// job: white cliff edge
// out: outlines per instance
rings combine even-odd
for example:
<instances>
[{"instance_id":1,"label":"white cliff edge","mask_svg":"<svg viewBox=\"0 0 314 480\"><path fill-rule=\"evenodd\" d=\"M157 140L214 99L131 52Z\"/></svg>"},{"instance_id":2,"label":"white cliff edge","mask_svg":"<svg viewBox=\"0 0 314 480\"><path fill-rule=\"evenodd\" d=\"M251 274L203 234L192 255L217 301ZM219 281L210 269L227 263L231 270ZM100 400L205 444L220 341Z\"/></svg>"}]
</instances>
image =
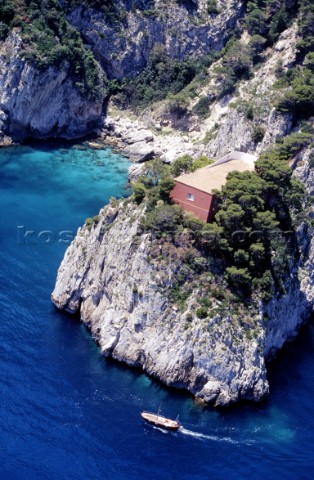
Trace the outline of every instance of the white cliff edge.
<instances>
[{"instance_id":1,"label":"white cliff edge","mask_svg":"<svg viewBox=\"0 0 314 480\"><path fill-rule=\"evenodd\" d=\"M99 120L102 114L102 107L103 99L90 100L81 94L76 88L70 76L70 68L66 61L58 68L50 67L43 70L39 70L25 60L21 55L23 48L23 43L17 31L12 31L6 40L1 46L0 53L0 140L5 136L13 137L13 139L20 141L28 137L37 138L59 137L70 139L82 137L98 126Z\"/></svg>"}]
</instances>

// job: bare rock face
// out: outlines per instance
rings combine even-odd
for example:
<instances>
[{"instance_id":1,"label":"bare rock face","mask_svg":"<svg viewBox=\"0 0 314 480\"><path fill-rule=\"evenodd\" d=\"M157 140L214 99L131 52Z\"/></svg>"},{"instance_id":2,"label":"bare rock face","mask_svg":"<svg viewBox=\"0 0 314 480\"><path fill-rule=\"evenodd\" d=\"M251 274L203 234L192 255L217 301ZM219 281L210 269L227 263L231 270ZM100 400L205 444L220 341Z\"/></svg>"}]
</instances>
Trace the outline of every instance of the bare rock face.
<instances>
[{"instance_id":1,"label":"bare rock face","mask_svg":"<svg viewBox=\"0 0 314 480\"><path fill-rule=\"evenodd\" d=\"M103 97L96 100L90 100L81 94L75 87L70 77L69 66L66 62L58 68L50 67L42 71L27 63L20 55L23 46L22 41L16 33L12 32L2 46L0 53L0 131L18 140L22 140L26 137L45 138L49 137L78 138L88 133L97 126L102 113ZM99 78L101 83L102 79L101 72Z\"/></svg>"},{"instance_id":2,"label":"bare rock face","mask_svg":"<svg viewBox=\"0 0 314 480\"><path fill-rule=\"evenodd\" d=\"M207 323L197 317L193 305L197 292L191 297L186 313L179 312L169 301L166 294L160 287L161 277L164 284L170 286L175 267L170 263L162 267L149 262L151 239L149 234L138 236L139 224L143 211L133 205L125 207L121 204L117 207L110 206L100 211L100 222L90 229L86 226L81 228L68 250L60 267L52 299L57 307L73 313L79 311L82 321L91 328L92 334L99 344L103 355L112 357L127 364L138 367L169 385L186 389L204 401L224 405L243 399L260 400L268 391L264 358L260 353L263 340L263 331L259 326L257 338L251 340L247 338L239 324L233 324L231 318L217 315Z\"/></svg>"},{"instance_id":3,"label":"bare rock face","mask_svg":"<svg viewBox=\"0 0 314 480\"><path fill-rule=\"evenodd\" d=\"M219 1L220 13L209 16L207 12L207 0L178 2L163 0L145 0L138 2L136 7L127 0L120 0L116 2L117 9L123 19L118 25L114 22L109 22L104 13L82 5L70 11L67 19L80 31L92 49L94 54L108 75L113 78L135 77L146 65L150 53L154 46L161 45L165 47L165 52L174 58L182 60L190 56L197 58L212 51L221 49L228 38L229 33L243 13L243 2L239 0L227 0Z\"/></svg>"}]
</instances>

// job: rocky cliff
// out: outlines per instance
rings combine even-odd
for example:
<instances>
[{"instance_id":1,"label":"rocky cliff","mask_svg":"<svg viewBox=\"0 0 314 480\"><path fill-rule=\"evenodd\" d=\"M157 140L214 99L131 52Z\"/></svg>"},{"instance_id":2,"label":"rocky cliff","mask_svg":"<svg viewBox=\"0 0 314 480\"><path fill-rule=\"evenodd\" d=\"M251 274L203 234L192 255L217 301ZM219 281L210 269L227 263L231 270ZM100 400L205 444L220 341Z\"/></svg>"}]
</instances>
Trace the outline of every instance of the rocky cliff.
<instances>
[{"instance_id":1,"label":"rocky cliff","mask_svg":"<svg viewBox=\"0 0 314 480\"><path fill-rule=\"evenodd\" d=\"M120 79L136 76L146 65L152 49L157 45L164 45L165 53L180 60L198 58L215 50L221 49L233 30L237 21L243 14L243 5L241 1L233 0L223 0L219 14L208 15L207 2L203 0L188 0L181 2L165 2L164 0L132 2L128 0L111 1L103 7L95 1L88 5L73 0L60 2L57 6L55 25L47 18L48 4L41 7L41 2L35 2L37 11L35 16L31 8L19 5L17 15L10 24L26 22L27 29L10 26L11 31L0 45L0 127L1 137L8 135L17 140L22 140L28 137L43 138L52 137L75 138L81 137L97 128L106 112L107 96L106 90L96 99L91 100L89 93L94 86L89 86L83 94L74 83L77 67L66 60L60 63L54 61L60 55L65 55L71 61L71 54L64 54L68 48L73 49L74 32L79 32L87 47L99 63L97 88L101 87L104 80L103 71L111 79ZM51 64L41 68L23 54L26 48L30 53L36 51L36 43L38 47L37 59L47 56L47 48L55 48L54 55L48 60ZM42 14L42 24L30 43L32 21L36 23L36 16ZM67 40L63 44L62 31L66 12L68 21L68 30L63 32ZM45 48L46 34L51 37ZM55 28L58 35L54 34L51 28ZM29 14L34 16L30 21Z\"/></svg>"},{"instance_id":2,"label":"rocky cliff","mask_svg":"<svg viewBox=\"0 0 314 480\"><path fill-rule=\"evenodd\" d=\"M189 390L193 394L207 402L213 402L217 405L226 405L243 399L260 400L268 393L266 363L282 346L289 339L295 336L300 326L309 316L313 308L314 289L312 228L306 223L302 223L298 231L300 252L300 258L291 260L290 273L285 282L286 294L276 295L269 303L234 312L232 303L223 308L221 299L213 298L213 312L205 319L201 319L195 314L197 297L201 296L201 286L189 278L194 290L183 309L170 301L169 296L178 268L178 261L188 241L183 234L171 251L159 245L157 253L150 234L143 233L139 226L144 209L125 202L117 205L112 204L101 211L96 223L82 227L68 249L60 267L52 300L58 308L79 313L83 322L89 327L103 354L140 368L169 385ZM312 170L309 165L311 151L309 150L298 159L295 172L306 184L311 185ZM209 271L208 282L215 282Z\"/></svg>"},{"instance_id":3,"label":"rocky cliff","mask_svg":"<svg viewBox=\"0 0 314 480\"><path fill-rule=\"evenodd\" d=\"M23 41L17 32L12 32L1 46L0 55L0 138L7 135L18 141L30 137L37 138L60 137L71 139L81 137L97 127L102 114L104 97L96 100L89 100L86 95L82 95L75 86L71 77L69 64L65 62L57 68L53 66L40 70L25 60L21 54L23 47Z\"/></svg>"},{"instance_id":4,"label":"rocky cliff","mask_svg":"<svg viewBox=\"0 0 314 480\"><path fill-rule=\"evenodd\" d=\"M260 352L263 334L260 328L257 338L251 341L247 338L240 324L233 324L230 318L217 316L206 322L196 317L193 305L195 298L191 297L187 311L181 312L168 301L167 291L170 287L176 266L175 262L160 261L156 264L150 262L151 240L149 235L138 236L142 211L132 206L125 208L121 205L117 207L109 206L100 212L100 222L91 229L83 227L67 251L58 273L58 277L52 299L57 307L73 313L79 311L82 321L90 328L104 355L140 368L169 385L187 389L200 398L222 405L245 398L259 400L268 392L264 357Z\"/></svg>"},{"instance_id":5,"label":"rocky cliff","mask_svg":"<svg viewBox=\"0 0 314 480\"><path fill-rule=\"evenodd\" d=\"M199 99L215 97L218 84L216 70L221 66L221 60L216 61L208 70L205 84L195 86L197 95L190 96L189 92L190 86L183 90L186 105L183 115L171 112L171 98L156 102L134 115L134 112L117 108L113 101L109 103L103 131L104 142L111 143L133 161L140 163L152 158L161 158L164 162L171 163L180 156L188 154L195 158L201 155L216 158L225 155L234 149L258 155L274 145L277 141L290 133L293 125L293 116L289 113L278 112L274 106L279 91L274 87L278 81L276 70L279 64L284 72L288 72L297 59L296 45L299 40L296 21L281 34L272 48L268 48L264 54L264 60L252 74L250 79L239 81L238 86L233 92L216 99L210 104L206 118L197 116L193 110ZM131 166L131 172L140 172L140 165ZM260 133L260 138L255 138L256 131ZM244 42L248 42L244 35Z\"/></svg>"},{"instance_id":6,"label":"rocky cliff","mask_svg":"<svg viewBox=\"0 0 314 480\"><path fill-rule=\"evenodd\" d=\"M68 2L70 6L68 17L69 21L80 31L86 41L91 47L95 56L110 78L115 78L119 79L136 76L146 65L151 51L157 44L165 47L165 53L180 60L188 58L198 58L203 55L209 54L214 50L220 50L225 44L237 22L244 15L244 3L240 0L224 0L219 2L219 13L209 15L207 11L207 0L170 1L166 0L144 0L140 2L133 2L126 0L115 1L117 21L108 21L108 15L102 11L80 3L76 6L77 2Z\"/></svg>"}]
</instances>

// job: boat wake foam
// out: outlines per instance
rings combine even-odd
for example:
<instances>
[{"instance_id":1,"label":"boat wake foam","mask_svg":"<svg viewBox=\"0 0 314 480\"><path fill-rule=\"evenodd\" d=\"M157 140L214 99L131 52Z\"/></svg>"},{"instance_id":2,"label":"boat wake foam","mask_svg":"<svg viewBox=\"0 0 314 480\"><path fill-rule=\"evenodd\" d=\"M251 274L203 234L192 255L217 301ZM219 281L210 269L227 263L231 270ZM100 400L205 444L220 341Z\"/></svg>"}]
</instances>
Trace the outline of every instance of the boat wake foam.
<instances>
[{"instance_id":1,"label":"boat wake foam","mask_svg":"<svg viewBox=\"0 0 314 480\"><path fill-rule=\"evenodd\" d=\"M174 434L177 433L169 430L167 430L166 429L150 424L149 427L159 431L165 434Z\"/></svg>"},{"instance_id":2,"label":"boat wake foam","mask_svg":"<svg viewBox=\"0 0 314 480\"><path fill-rule=\"evenodd\" d=\"M239 442L229 437L221 437L214 435L208 435L197 432L192 431L187 429L183 427L180 427L179 432L193 437L202 440L207 440L225 442L229 443L238 444Z\"/></svg>"},{"instance_id":3,"label":"boat wake foam","mask_svg":"<svg viewBox=\"0 0 314 480\"><path fill-rule=\"evenodd\" d=\"M208 440L218 442L223 442L233 444L243 444L250 445L254 443L256 443L255 442L251 440L243 441L238 441L233 439L229 437L220 437L216 435L209 435L193 431L185 428L181 426L176 432L173 432L154 425L150 425L150 427L161 432L165 434L178 436L178 432L179 433L193 437L200 440Z\"/></svg>"}]
</instances>

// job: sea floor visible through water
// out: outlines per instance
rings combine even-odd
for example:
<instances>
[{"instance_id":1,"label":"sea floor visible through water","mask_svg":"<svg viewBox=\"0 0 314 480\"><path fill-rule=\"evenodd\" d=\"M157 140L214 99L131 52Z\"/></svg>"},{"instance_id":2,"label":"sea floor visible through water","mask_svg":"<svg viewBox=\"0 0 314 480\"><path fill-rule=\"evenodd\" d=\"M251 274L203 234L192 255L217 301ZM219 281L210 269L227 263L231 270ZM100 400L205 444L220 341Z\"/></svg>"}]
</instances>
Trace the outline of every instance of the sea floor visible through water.
<instances>
[{"instance_id":1,"label":"sea floor visible through water","mask_svg":"<svg viewBox=\"0 0 314 480\"><path fill-rule=\"evenodd\" d=\"M82 150L72 147L34 145L0 150L0 295L1 315L0 348L0 480L166 479L224 480L233 479L312 479L314 472L313 440L314 418L314 325L311 321L301 332L299 338L285 350L269 368L270 398L261 405L246 404L223 410L202 407L185 393L169 389L140 372L104 359L86 329L77 319L56 310L50 300L58 268L67 246L67 242L86 218L95 215L111 196L120 197L129 194L126 185L129 161L110 150ZM143 410L157 410L161 402L163 415L174 418L179 414L182 426L178 432L165 432L144 424L139 414Z\"/></svg>"}]
</instances>

